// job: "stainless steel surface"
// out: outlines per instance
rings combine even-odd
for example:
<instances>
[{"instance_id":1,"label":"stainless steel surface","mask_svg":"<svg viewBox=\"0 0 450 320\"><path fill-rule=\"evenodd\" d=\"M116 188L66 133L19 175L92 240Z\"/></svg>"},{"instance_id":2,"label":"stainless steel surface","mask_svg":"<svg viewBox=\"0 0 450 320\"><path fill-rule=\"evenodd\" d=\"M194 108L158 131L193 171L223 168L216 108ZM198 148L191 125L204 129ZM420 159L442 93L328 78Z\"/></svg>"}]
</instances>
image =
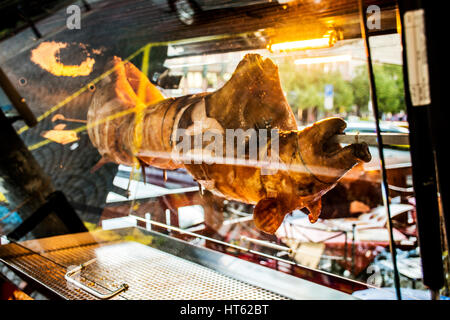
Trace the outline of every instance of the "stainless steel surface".
<instances>
[{"instance_id":1,"label":"stainless steel surface","mask_svg":"<svg viewBox=\"0 0 450 320\"><path fill-rule=\"evenodd\" d=\"M97 299L91 295L82 291L77 287L66 281L65 274L71 268L76 268L85 261L96 260L84 266L78 276L77 281L103 295L111 294L123 283L127 283L129 288L112 299L241 299L251 300L286 299L286 297L263 288L232 277L207 267L171 254L139 243L120 240L123 236L116 233L103 233L94 234L78 234L27 241L21 244L11 243L0 247L0 260L12 268L30 277L62 297L68 299Z\"/></svg>"},{"instance_id":2,"label":"stainless steel surface","mask_svg":"<svg viewBox=\"0 0 450 320\"><path fill-rule=\"evenodd\" d=\"M352 297L348 295L332 289L313 284L307 281L303 283L296 283L297 280L303 281L293 276L291 280L285 279L279 279L280 272L264 268L264 270L253 270L259 275L254 278L255 282L252 282L256 285L261 285L276 291L277 290L272 288L279 288L279 293L286 294L289 292L288 296L294 299L351 299ZM306 266L297 264L295 261L285 259L241 246L222 241L209 237L162 223L133 215L128 215L139 221L145 222L148 225L155 225L173 231L185 234L212 242L245 252L258 255L262 257L274 260L287 265L298 266L304 269L310 269L312 273L315 270ZM216 257L217 261L222 260L229 256L202 248L198 255L202 256L194 261L201 264L211 260L210 256L218 255L222 256ZM227 268L221 268L223 264L215 262L213 265L207 263L206 265L222 272L227 273ZM240 274L245 282L249 279L249 273L245 271ZM336 260L340 260L345 259L324 255L321 256L325 258ZM183 257L189 259L196 256L195 254L183 254ZM275 272L269 276L271 281L262 282L261 279L267 279L267 273ZM246 268L253 268L254 264L249 265L243 264L242 271ZM325 275L336 277L340 277L324 271L320 271ZM169 238L172 246L176 246L176 240ZM184 252L191 246L182 245L186 246L181 250ZM236 269L232 272L232 276L237 276ZM296 290L293 283L299 286L300 290ZM163 247L163 250L171 250L171 248ZM311 287L311 291L303 290ZM290 284L284 287L285 282ZM178 250L175 254L178 254ZM164 237L164 235L159 236Z\"/></svg>"},{"instance_id":3,"label":"stainless steel surface","mask_svg":"<svg viewBox=\"0 0 450 320\"><path fill-rule=\"evenodd\" d=\"M85 263L80 273L73 274L72 278L102 295L111 295L121 284L126 283L130 288L110 299L118 299L230 299L258 300L281 299L354 299L352 296L272 269L183 241L155 232L137 228L126 228L117 230L75 234L7 244L0 247L0 261L12 269L25 275L65 299L98 299L64 279L67 272ZM145 240L149 245L124 240L137 236ZM92 259L96 260L87 264Z\"/></svg>"},{"instance_id":4,"label":"stainless steel surface","mask_svg":"<svg viewBox=\"0 0 450 320\"><path fill-rule=\"evenodd\" d=\"M246 236L242 236L239 238L243 241L246 241L259 245L277 250L282 251L289 253L291 253L294 251L290 248L285 246L278 245L267 241L251 238Z\"/></svg>"},{"instance_id":5,"label":"stainless steel surface","mask_svg":"<svg viewBox=\"0 0 450 320\"><path fill-rule=\"evenodd\" d=\"M129 289L119 295L126 299L208 299L282 299L285 298L269 291L223 275L213 270L165 252L133 242L122 242L109 246L104 246L95 250L95 254L98 259L96 263L86 268L84 274L87 278L92 279L111 290L115 289L117 284L124 283L129 285Z\"/></svg>"},{"instance_id":6,"label":"stainless steel surface","mask_svg":"<svg viewBox=\"0 0 450 320\"><path fill-rule=\"evenodd\" d=\"M65 280L65 275L68 269L74 268L82 263L87 261L86 256L92 256L91 252L98 248L116 243L119 239L118 237L106 240L97 237L90 233L81 233L70 235L58 236L34 240L30 240L17 243L12 242L6 245L0 246L0 262L17 272L31 279L58 296L65 299L71 299L84 300L93 299L92 295L81 290ZM93 281L83 274L79 280L103 294L108 294L113 292ZM117 296L112 299L124 299Z\"/></svg>"},{"instance_id":7,"label":"stainless steel surface","mask_svg":"<svg viewBox=\"0 0 450 320\"><path fill-rule=\"evenodd\" d=\"M175 238L152 231L142 231L148 234L150 234L156 238L152 245L156 248L202 265L234 278L259 287L265 288L274 292L292 299L303 300L341 300L358 299L350 295L294 276L228 255L202 247L197 246ZM278 259L279 263L286 266L290 264L295 265L296 263L289 261ZM115 230L122 234L128 229ZM322 271L320 272L335 277L340 277ZM302 266L303 269L309 269L308 267ZM355 281L355 286L360 284ZM243 247L244 250L251 251Z\"/></svg>"},{"instance_id":8,"label":"stainless steel surface","mask_svg":"<svg viewBox=\"0 0 450 320\"><path fill-rule=\"evenodd\" d=\"M48 259L42 255L32 252L25 248L13 243L0 247L0 261L16 272L24 275L51 292L64 299L83 300L88 300L93 298L91 295L67 283L64 278L67 268ZM107 294L109 291L104 288L96 288L101 292ZM112 299L122 299L117 296ZM83 281L89 281L85 278L82 278Z\"/></svg>"},{"instance_id":9,"label":"stainless steel surface","mask_svg":"<svg viewBox=\"0 0 450 320\"><path fill-rule=\"evenodd\" d=\"M190 230L183 229L163 223L159 222L149 219L130 214L129 216L139 221L145 222L148 225L153 225L165 228L165 229L177 232L213 242L222 245L245 252L256 254L264 257L295 265L296 263L292 261L287 260L271 255L254 250L249 249L245 247L233 244L216 239L193 232ZM290 252L289 248L285 249ZM268 244L265 241L264 244Z\"/></svg>"},{"instance_id":10,"label":"stainless steel surface","mask_svg":"<svg viewBox=\"0 0 450 320\"><path fill-rule=\"evenodd\" d=\"M374 133L366 133L362 134L350 133L342 134L333 136L333 141L341 143L349 144L361 142L365 142L369 145L376 146L378 144L377 139L377 135ZM384 145L409 145L409 134L387 133L382 133L382 139Z\"/></svg>"},{"instance_id":11,"label":"stainless steel surface","mask_svg":"<svg viewBox=\"0 0 450 320\"><path fill-rule=\"evenodd\" d=\"M187 230L183 229L163 223L151 220L152 219L142 218L131 214L128 216L140 221L144 222L148 225L153 225L161 227L171 231L175 231L180 233L216 243L225 246L244 252L255 254L265 258L276 260L280 262L292 265L296 265L301 266L294 261L288 260L272 255L238 245L237 245L219 240L200 234L195 233L192 229ZM274 245L269 243L269 242L252 239L244 237L240 240L245 240L278 250L282 250L290 254L293 252L290 248ZM249 219L245 216L245 220ZM306 268L304 265L300 267Z\"/></svg>"}]
</instances>

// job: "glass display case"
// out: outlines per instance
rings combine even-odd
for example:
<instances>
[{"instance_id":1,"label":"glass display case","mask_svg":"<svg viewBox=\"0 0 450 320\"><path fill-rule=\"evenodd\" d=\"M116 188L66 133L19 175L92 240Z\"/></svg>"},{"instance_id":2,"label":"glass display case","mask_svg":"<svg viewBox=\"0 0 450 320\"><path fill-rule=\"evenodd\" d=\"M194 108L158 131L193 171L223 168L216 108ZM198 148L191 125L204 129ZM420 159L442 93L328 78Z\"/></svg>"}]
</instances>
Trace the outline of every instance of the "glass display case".
<instances>
[{"instance_id":1,"label":"glass display case","mask_svg":"<svg viewBox=\"0 0 450 320\"><path fill-rule=\"evenodd\" d=\"M40 284L36 297L77 299L428 299L448 295L444 276L447 272L444 210L439 209L436 177L429 183L433 186L425 203L418 164L429 164L412 130L411 120L420 117L410 108L431 104L426 81L407 55L408 49L423 66L427 51L420 53L421 12L393 1L301 1L122 1L94 0L65 3L63 8L0 42L2 78L0 97L3 154L0 167L0 260L3 273L13 282L19 279ZM429 224L418 230L425 210ZM436 274L429 280L429 267Z\"/></svg>"}]
</instances>

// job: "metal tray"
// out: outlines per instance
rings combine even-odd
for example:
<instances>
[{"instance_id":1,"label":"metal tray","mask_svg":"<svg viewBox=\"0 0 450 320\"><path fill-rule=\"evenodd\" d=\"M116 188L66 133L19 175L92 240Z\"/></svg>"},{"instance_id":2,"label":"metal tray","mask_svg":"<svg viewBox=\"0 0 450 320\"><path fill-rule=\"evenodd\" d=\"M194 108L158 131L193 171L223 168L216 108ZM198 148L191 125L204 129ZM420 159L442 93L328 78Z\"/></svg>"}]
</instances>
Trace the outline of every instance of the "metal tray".
<instances>
[{"instance_id":1,"label":"metal tray","mask_svg":"<svg viewBox=\"0 0 450 320\"><path fill-rule=\"evenodd\" d=\"M74 234L7 244L0 247L0 261L10 268L34 281L64 299L98 299L102 297L128 300L155 299L200 300L204 299L223 300L320 299L352 299L350 295L221 253L166 236L162 234L137 228L127 228L116 230ZM142 236L149 245L126 240L137 232ZM70 277L73 281L68 281L67 274L86 262L91 262ZM98 295L93 295L86 291L92 291Z\"/></svg>"}]
</instances>

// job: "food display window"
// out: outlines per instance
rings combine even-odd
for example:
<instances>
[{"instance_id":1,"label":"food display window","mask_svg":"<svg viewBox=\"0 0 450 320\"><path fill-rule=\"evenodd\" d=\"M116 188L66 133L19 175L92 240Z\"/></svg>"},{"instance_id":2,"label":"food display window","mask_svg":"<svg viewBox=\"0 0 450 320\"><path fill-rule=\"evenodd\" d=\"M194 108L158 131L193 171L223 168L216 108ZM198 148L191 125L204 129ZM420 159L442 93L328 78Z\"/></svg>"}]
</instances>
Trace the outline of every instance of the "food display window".
<instances>
[{"instance_id":1,"label":"food display window","mask_svg":"<svg viewBox=\"0 0 450 320\"><path fill-rule=\"evenodd\" d=\"M34 2L16 1L0 6L9 17L0 30L1 129L0 196L0 255L2 283L33 284L33 288L15 296L50 299L407 299L434 300L448 296L448 268L446 222L447 194L442 146L438 83L436 49L430 35L434 27L429 9L403 1L309 0L276 1L130 0L90 0L82 1L46 1L46 10Z\"/></svg>"}]
</instances>

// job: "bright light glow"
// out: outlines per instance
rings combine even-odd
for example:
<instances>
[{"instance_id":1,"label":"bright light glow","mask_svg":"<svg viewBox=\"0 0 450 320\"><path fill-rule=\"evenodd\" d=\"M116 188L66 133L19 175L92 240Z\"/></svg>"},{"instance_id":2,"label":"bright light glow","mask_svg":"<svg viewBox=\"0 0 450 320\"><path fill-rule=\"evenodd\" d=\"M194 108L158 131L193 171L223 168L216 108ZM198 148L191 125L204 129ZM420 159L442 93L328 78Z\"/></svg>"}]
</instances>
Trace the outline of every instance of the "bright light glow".
<instances>
[{"instance_id":1,"label":"bright light glow","mask_svg":"<svg viewBox=\"0 0 450 320\"><path fill-rule=\"evenodd\" d=\"M322 38L308 40L304 40L298 41L288 42L273 44L270 46L270 50L273 51L297 50L304 49L321 48L330 47L330 41L329 37L326 37Z\"/></svg>"},{"instance_id":2,"label":"bright light glow","mask_svg":"<svg viewBox=\"0 0 450 320\"><path fill-rule=\"evenodd\" d=\"M92 71L95 63L95 59L91 58L89 52L86 52L86 58L80 65L66 65L60 62L60 50L67 48L70 44L63 42L48 41L40 43L39 46L31 51L31 61L38 65L45 70L56 76L74 77L83 76L88 76ZM85 44L80 44L80 48L85 48Z\"/></svg>"},{"instance_id":3,"label":"bright light glow","mask_svg":"<svg viewBox=\"0 0 450 320\"><path fill-rule=\"evenodd\" d=\"M309 58L305 58L299 59L294 62L297 65L304 65L325 63L342 62L347 62L351 60L351 55L339 55L337 56L319 57Z\"/></svg>"}]
</instances>

